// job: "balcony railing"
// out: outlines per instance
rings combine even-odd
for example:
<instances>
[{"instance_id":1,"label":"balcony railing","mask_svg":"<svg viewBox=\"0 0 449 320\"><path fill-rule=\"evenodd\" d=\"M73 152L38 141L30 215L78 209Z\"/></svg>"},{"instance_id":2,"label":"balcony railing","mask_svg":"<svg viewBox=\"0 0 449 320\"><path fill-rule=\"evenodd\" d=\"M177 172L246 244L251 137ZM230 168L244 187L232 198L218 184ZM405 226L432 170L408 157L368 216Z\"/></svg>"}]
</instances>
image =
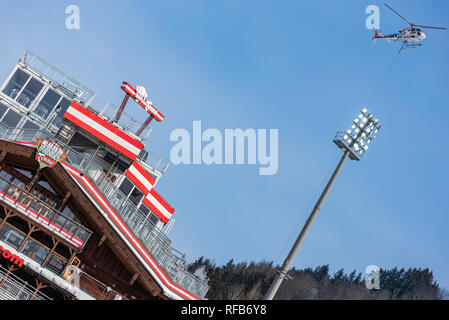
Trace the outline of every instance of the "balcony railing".
<instances>
[{"instance_id":1,"label":"balcony railing","mask_svg":"<svg viewBox=\"0 0 449 320\"><path fill-rule=\"evenodd\" d=\"M148 219L138 209L118 188L118 187L107 178L101 167L83 156L84 155L70 148L56 137L45 131L32 129L4 129L0 128L0 139L11 141L15 141L34 142L36 137L58 140L68 156L67 162L88 176L96 185L98 190L102 192L105 197L127 224L135 236L137 237L156 260L158 264L166 271L171 280L181 287L200 298L205 296L209 288L207 282L195 276L186 270L186 263L184 255L172 247L170 239L165 235Z\"/></svg>"},{"instance_id":2,"label":"balcony railing","mask_svg":"<svg viewBox=\"0 0 449 320\"><path fill-rule=\"evenodd\" d=\"M112 288L106 285L100 281L74 266L69 266L66 271L63 277L65 280L74 286L77 287L92 297L98 300L128 300Z\"/></svg>"},{"instance_id":3,"label":"balcony railing","mask_svg":"<svg viewBox=\"0 0 449 320\"><path fill-rule=\"evenodd\" d=\"M4 268L0 266L0 300L50 300L52 299L42 293L36 292L36 289L15 275L9 272Z\"/></svg>"},{"instance_id":4,"label":"balcony railing","mask_svg":"<svg viewBox=\"0 0 449 320\"><path fill-rule=\"evenodd\" d=\"M67 92L69 96L78 99L86 105L89 105L95 97L95 93L77 81L67 75L52 65L30 51L26 50L19 61L26 67L28 67L41 76L52 82L56 86L63 91Z\"/></svg>"},{"instance_id":5,"label":"balcony railing","mask_svg":"<svg viewBox=\"0 0 449 320\"><path fill-rule=\"evenodd\" d=\"M10 206L15 208L20 212L29 218L55 233L76 247L83 248L88 240L92 232L77 222L67 217L62 213L48 206L47 204L26 191L22 188L16 185L2 177L0 177L0 200Z\"/></svg>"},{"instance_id":6,"label":"balcony railing","mask_svg":"<svg viewBox=\"0 0 449 320\"><path fill-rule=\"evenodd\" d=\"M161 175L165 172L169 165L169 161L166 160L148 150L143 149L141 153L139 154L138 159L147 164L155 171L159 173Z\"/></svg>"},{"instance_id":7,"label":"balcony railing","mask_svg":"<svg viewBox=\"0 0 449 320\"><path fill-rule=\"evenodd\" d=\"M138 119L123 110L121 116L117 124L127 131L135 134L140 128L144 123L146 119ZM112 121L120 108L109 102L100 112L98 116L106 118L107 121ZM151 132L151 127L147 126L141 134L139 138L144 141L148 136Z\"/></svg>"},{"instance_id":8,"label":"balcony railing","mask_svg":"<svg viewBox=\"0 0 449 320\"><path fill-rule=\"evenodd\" d=\"M183 254L172 247L170 239L159 230L156 225L140 212L134 203L131 202L120 190L117 186L108 179L101 167L85 158L82 154L74 150L69 147L65 147L65 151L68 156L67 162L88 176L118 213L127 224L133 233L142 243L157 261L160 266L164 268L173 281L188 291L202 298L207 293L208 287L206 283L194 276L186 270L186 262Z\"/></svg>"}]
</instances>

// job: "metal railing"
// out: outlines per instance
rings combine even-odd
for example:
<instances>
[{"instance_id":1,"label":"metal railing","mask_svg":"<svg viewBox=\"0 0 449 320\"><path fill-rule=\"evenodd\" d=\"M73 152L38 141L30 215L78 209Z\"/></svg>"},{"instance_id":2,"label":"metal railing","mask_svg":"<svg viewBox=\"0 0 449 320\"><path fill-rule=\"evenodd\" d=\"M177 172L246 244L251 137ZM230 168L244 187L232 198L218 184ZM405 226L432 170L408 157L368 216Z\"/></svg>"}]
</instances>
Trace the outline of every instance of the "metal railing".
<instances>
[{"instance_id":1,"label":"metal railing","mask_svg":"<svg viewBox=\"0 0 449 320\"><path fill-rule=\"evenodd\" d=\"M27 49L22 56L20 62L26 67L28 67L41 76L49 80L60 89L67 92L71 96L78 99L88 106L91 103L95 96L94 92L77 81L67 75L49 63Z\"/></svg>"},{"instance_id":2,"label":"metal railing","mask_svg":"<svg viewBox=\"0 0 449 320\"><path fill-rule=\"evenodd\" d=\"M138 155L138 159L148 165L155 171L161 175L165 172L169 165L169 161L155 154L148 150L143 149L141 153L141 154Z\"/></svg>"},{"instance_id":3,"label":"metal railing","mask_svg":"<svg viewBox=\"0 0 449 320\"><path fill-rule=\"evenodd\" d=\"M146 119L142 118L143 119L137 119L125 111L123 110L120 118L117 124L127 131L135 134L140 128L144 123ZM119 107L115 105L110 102L108 102L104 108L100 111L99 116L103 116L107 118L107 120L112 121L117 113L119 109ZM151 131L151 127L147 126L138 138L144 141L147 138Z\"/></svg>"},{"instance_id":4,"label":"metal railing","mask_svg":"<svg viewBox=\"0 0 449 320\"><path fill-rule=\"evenodd\" d=\"M143 244L156 260L161 267L165 269L168 274L173 281L185 289L202 298L207 292L208 288L207 284L196 277L186 270L185 256L171 246L171 240L159 230L153 222L149 220L147 215L143 215L138 209L135 204L128 199L113 182L109 180L101 168L95 163L87 159L80 153L74 150L69 147L65 147L65 151L68 156L67 162L88 176L118 213L133 233Z\"/></svg>"},{"instance_id":5,"label":"metal railing","mask_svg":"<svg viewBox=\"0 0 449 320\"><path fill-rule=\"evenodd\" d=\"M207 282L195 276L186 269L186 265L185 256L171 246L171 240L165 235L145 216L139 211L135 204L130 201L119 189L116 185L107 178L102 168L65 144L56 137L45 131L33 129L4 129L0 128L0 139L11 141L15 141L34 142L36 137L58 140L68 156L67 162L71 165L85 174L96 184L97 188L114 208L133 233L142 243L148 251L156 260L159 266L163 268L172 281L181 287L200 298L205 296L209 288Z\"/></svg>"},{"instance_id":6,"label":"metal railing","mask_svg":"<svg viewBox=\"0 0 449 320\"><path fill-rule=\"evenodd\" d=\"M100 300L128 300L112 288L106 285L97 279L91 276L85 272L78 268L74 266L69 266L66 271L63 277L65 280L74 286L77 287L94 298Z\"/></svg>"},{"instance_id":7,"label":"metal railing","mask_svg":"<svg viewBox=\"0 0 449 320\"><path fill-rule=\"evenodd\" d=\"M80 288L93 296L99 300L126 300L124 297L110 287L106 285L84 272L80 272L79 279Z\"/></svg>"},{"instance_id":8,"label":"metal railing","mask_svg":"<svg viewBox=\"0 0 449 320\"><path fill-rule=\"evenodd\" d=\"M141 153L138 155L138 159L144 162L149 165L152 169L161 175L165 172L169 165L169 161L147 150L143 149ZM134 133L139 129L146 119L142 120L138 120L129 114L123 111L120 119L117 124L124 131L132 134L134 138L137 138ZM109 103L99 112L91 107L88 109L93 109L99 116L110 122L112 122L118 109L118 107L111 103ZM151 132L151 127L147 126L138 139L139 138L143 143Z\"/></svg>"},{"instance_id":9,"label":"metal railing","mask_svg":"<svg viewBox=\"0 0 449 320\"><path fill-rule=\"evenodd\" d=\"M39 291L35 295L36 289L24 281L1 266L0 267L0 300L53 300Z\"/></svg>"},{"instance_id":10,"label":"metal railing","mask_svg":"<svg viewBox=\"0 0 449 320\"><path fill-rule=\"evenodd\" d=\"M54 232L74 245L78 247L83 248L88 240L92 232L77 222L67 217L62 213L52 208L47 204L18 186L0 176L0 201L4 202L10 206L15 207L18 211Z\"/></svg>"}]
</instances>

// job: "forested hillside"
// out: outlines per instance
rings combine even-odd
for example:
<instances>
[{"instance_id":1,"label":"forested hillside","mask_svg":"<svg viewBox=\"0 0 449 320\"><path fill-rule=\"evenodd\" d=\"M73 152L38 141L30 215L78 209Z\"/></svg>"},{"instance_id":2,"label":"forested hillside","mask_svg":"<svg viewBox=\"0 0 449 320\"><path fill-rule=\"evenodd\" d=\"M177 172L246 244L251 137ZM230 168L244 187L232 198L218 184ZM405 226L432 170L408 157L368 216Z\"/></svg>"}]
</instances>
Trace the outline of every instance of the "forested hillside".
<instances>
[{"instance_id":1,"label":"forested hillside","mask_svg":"<svg viewBox=\"0 0 449 320\"><path fill-rule=\"evenodd\" d=\"M368 290L365 285L365 276L354 271L347 275L342 269L333 274L329 274L329 265L323 265L314 269L310 268L298 270L294 268L288 272L289 279L283 282L277 294L276 299L290 300L301 299L385 299L389 300L402 299L442 299L447 298L447 292L441 289L434 279L433 274L429 269L415 269L417 268L380 270L380 290ZM200 267L204 267L208 275L210 288L206 298L213 300L253 300L262 299L274 278L276 271L280 269L279 266L274 266L268 262L246 262L236 263L232 260L222 266L218 266L208 259L202 257L189 265L189 270L193 272Z\"/></svg>"}]
</instances>

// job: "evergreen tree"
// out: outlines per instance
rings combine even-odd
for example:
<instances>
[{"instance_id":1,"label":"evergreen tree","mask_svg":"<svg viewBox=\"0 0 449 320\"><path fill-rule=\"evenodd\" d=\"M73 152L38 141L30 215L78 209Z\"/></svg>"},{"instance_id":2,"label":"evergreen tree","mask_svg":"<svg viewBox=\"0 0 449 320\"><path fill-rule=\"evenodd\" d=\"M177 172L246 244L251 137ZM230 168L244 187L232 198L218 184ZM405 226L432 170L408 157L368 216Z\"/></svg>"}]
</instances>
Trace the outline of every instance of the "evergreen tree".
<instances>
[{"instance_id":1,"label":"evergreen tree","mask_svg":"<svg viewBox=\"0 0 449 320\"><path fill-rule=\"evenodd\" d=\"M434 279L433 274L428 268L424 269L410 268L408 270L395 268L388 270L380 269L380 289L368 290L365 285L365 280L362 275L354 270L348 275L341 269L329 276L329 265L323 265L315 268L291 269L277 292L276 299L288 300L303 299L336 299L341 300L346 299L365 300L376 299L393 300L397 299L408 300L418 300L449 299L449 293L439 287ZM209 290L205 298L216 300L256 300L263 299L280 267L274 266L272 262L244 262L236 263L231 259L225 265L219 266L202 256L188 266L189 271L194 272L197 268L204 266L209 278Z\"/></svg>"}]
</instances>

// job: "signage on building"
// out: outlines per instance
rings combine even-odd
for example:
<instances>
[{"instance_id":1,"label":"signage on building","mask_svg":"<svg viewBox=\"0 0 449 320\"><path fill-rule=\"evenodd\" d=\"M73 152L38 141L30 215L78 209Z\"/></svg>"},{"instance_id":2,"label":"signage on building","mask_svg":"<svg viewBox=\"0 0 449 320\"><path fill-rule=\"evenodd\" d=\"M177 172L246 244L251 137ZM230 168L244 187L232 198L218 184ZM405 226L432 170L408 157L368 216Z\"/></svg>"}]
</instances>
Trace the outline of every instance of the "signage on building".
<instances>
[{"instance_id":1,"label":"signage on building","mask_svg":"<svg viewBox=\"0 0 449 320\"><path fill-rule=\"evenodd\" d=\"M0 246L0 253L1 257L10 261L14 264L18 266L18 267L22 267L24 260L15 254L8 250L3 248L4 247Z\"/></svg>"},{"instance_id":2,"label":"signage on building","mask_svg":"<svg viewBox=\"0 0 449 320\"><path fill-rule=\"evenodd\" d=\"M156 109L151 101L147 100L148 99L148 95L144 87L140 86L136 86L136 88L133 88L129 83L125 82L124 81L121 87L131 98L141 106L149 113L154 116L155 119L160 122L164 119L164 116Z\"/></svg>"},{"instance_id":3,"label":"signage on building","mask_svg":"<svg viewBox=\"0 0 449 320\"><path fill-rule=\"evenodd\" d=\"M36 160L39 162L40 168L53 167L56 163L68 159L66 154L59 144L55 141L50 140L41 138L36 138L37 151L36 156Z\"/></svg>"}]
</instances>

